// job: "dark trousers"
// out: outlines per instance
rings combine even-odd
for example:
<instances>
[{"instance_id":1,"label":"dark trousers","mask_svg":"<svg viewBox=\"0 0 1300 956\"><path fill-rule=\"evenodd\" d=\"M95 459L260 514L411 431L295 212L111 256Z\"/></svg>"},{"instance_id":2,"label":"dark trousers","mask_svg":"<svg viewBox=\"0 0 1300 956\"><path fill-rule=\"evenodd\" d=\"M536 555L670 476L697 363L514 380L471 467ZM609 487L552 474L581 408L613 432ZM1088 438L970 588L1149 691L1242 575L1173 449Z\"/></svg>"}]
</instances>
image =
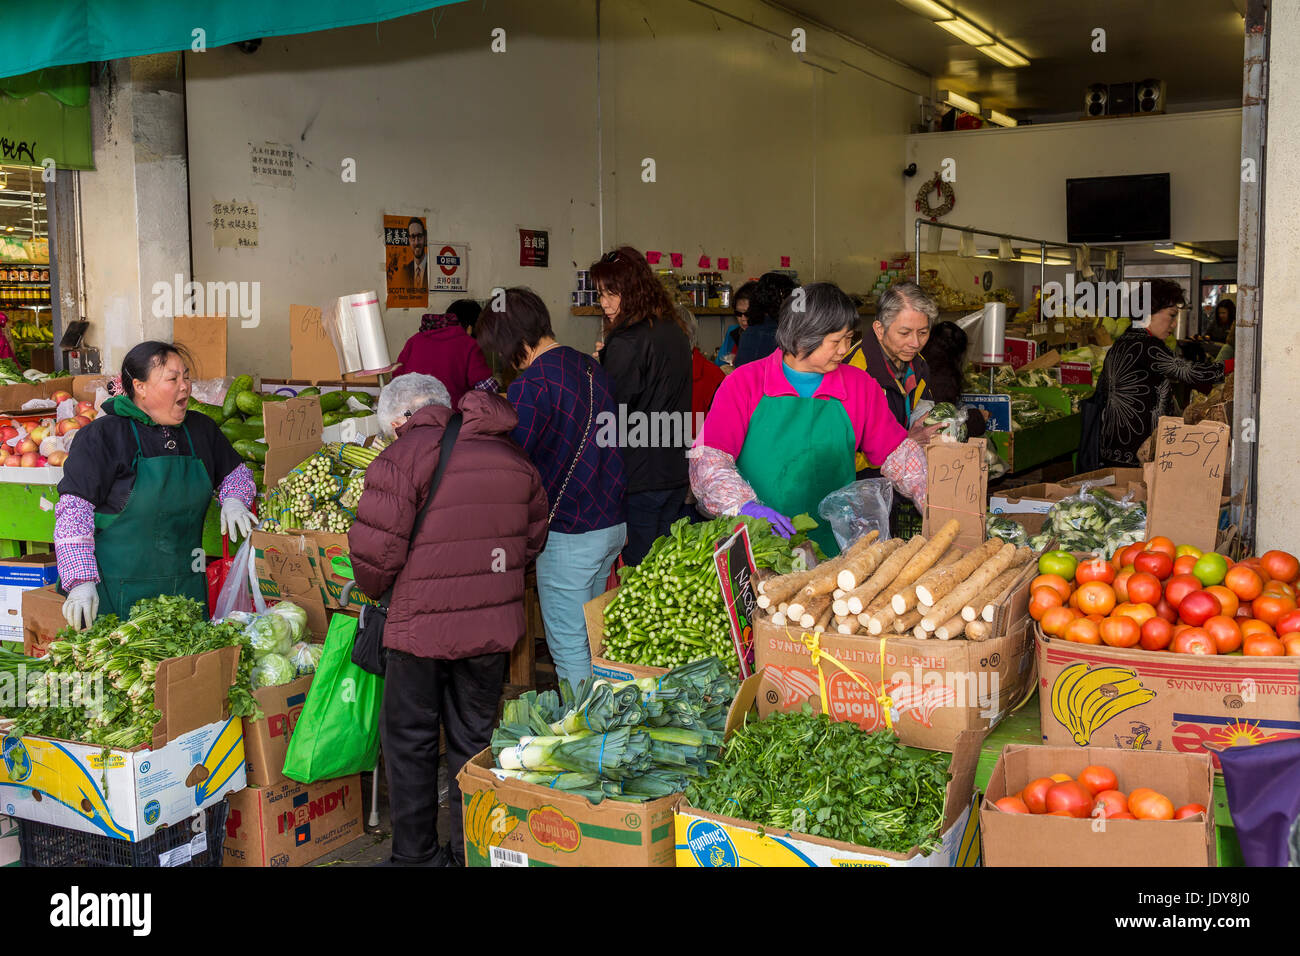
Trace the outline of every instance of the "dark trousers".
<instances>
[{"instance_id":1,"label":"dark trousers","mask_svg":"<svg viewBox=\"0 0 1300 956\"><path fill-rule=\"evenodd\" d=\"M462 796L455 776L466 762L489 745L508 665L508 654L500 653L455 660L438 660L419 657L389 649L380 727L383 756L387 772L393 834L393 862L414 865L428 862L438 851L437 818L438 814L439 724L446 733L452 833L447 835L457 860L463 859Z\"/></svg>"},{"instance_id":2,"label":"dark trousers","mask_svg":"<svg viewBox=\"0 0 1300 956\"><path fill-rule=\"evenodd\" d=\"M674 521L680 517L688 489L687 485L671 489L632 493L627 496L627 517L628 540L622 552L624 563L629 566L639 565L649 551L655 539L668 533Z\"/></svg>"}]
</instances>

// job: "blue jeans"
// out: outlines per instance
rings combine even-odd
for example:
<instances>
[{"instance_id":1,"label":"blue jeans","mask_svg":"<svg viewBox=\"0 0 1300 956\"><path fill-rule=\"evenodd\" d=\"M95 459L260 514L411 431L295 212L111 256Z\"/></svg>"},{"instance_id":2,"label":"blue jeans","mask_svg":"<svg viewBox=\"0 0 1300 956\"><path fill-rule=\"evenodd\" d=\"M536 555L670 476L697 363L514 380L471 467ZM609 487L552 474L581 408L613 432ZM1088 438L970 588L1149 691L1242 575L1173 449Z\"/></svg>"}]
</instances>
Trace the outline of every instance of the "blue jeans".
<instances>
[{"instance_id":1,"label":"blue jeans","mask_svg":"<svg viewBox=\"0 0 1300 956\"><path fill-rule=\"evenodd\" d=\"M577 534L550 532L545 549L536 559L536 569L539 599L549 650L556 667L557 679L567 679L576 692L579 682L592 677L591 656L582 605L604 592L606 580L626 538L627 525L619 525Z\"/></svg>"}]
</instances>

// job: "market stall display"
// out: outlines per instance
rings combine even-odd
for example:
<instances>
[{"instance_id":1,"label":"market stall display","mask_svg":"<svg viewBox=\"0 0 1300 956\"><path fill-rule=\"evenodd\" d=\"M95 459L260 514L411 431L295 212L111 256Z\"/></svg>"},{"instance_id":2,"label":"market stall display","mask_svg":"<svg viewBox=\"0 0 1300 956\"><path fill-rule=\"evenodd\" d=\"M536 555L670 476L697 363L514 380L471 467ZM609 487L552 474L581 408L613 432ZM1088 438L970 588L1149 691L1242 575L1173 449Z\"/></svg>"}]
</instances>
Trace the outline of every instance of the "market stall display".
<instances>
[{"instance_id":1,"label":"market stall display","mask_svg":"<svg viewBox=\"0 0 1300 956\"><path fill-rule=\"evenodd\" d=\"M263 502L263 530L275 533L295 529L345 534L350 527L363 490L365 470L385 446L380 441L368 447L347 443L332 442L322 447L293 469L265 494Z\"/></svg>"}]
</instances>

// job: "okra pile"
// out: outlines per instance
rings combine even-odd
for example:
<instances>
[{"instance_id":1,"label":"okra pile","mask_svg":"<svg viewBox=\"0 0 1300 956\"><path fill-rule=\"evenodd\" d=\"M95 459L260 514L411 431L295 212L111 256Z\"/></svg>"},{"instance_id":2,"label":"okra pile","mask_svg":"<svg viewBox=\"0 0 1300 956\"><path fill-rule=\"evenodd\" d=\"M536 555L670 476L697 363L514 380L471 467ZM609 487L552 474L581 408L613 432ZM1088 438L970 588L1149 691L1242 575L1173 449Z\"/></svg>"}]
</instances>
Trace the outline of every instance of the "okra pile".
<instances>
[{"instance_id":1,"label":"okra pile","mask_svg":"<svg viewBox=\"0 0 1300 956\"><path fill-rule=\"evenodd\" d=\"M747 525L756 567L784 574L794 569L793 549L806 539L802 533L788 540L772 533L767 520L724 516L708 522L692 524L683 518L672 526L670 534L657 539L647 557L637 567L620 569L621 583L615 598L604 608L605 657L619 662L644 666L674 667L709 656L718 656L737 675L739 668L713 557L715 546L730 536L739 520Z\"/></svg>"}]
</instances>

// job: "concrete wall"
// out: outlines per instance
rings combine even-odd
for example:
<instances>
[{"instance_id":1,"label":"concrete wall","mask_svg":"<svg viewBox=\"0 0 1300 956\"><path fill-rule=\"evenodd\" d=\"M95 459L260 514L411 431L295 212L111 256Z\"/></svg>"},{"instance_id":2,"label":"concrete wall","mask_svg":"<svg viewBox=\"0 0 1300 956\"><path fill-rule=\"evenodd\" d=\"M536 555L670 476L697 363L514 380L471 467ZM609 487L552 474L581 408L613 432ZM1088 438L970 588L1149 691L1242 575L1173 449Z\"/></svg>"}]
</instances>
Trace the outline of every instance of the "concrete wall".
<instances>
[{"instance_id":1,"label":"concrete wall","mask_svg":"<svg viewBox=\"0 0 1300 956\"><path fill-rule=\"evenodd\" d=\"M809 51L820 66L808 65L790 50L794 16L755 0L720 0L707 6L686 0L551 0L545 4L513 0L488 6L465 4L369 27L269 40L251 57L229 47L185 56L194 276L199 281L260 281L262 325L250 330L230 322L230 367L287 374L287 311L293 302L320 305L345 292L383 288L382 215L428 215L430 240L469 241L471 293L484 298L493 286L525 283L537 289L550 307L561 340L589 348L599 320L568 315L574 275L616 242L685 255L685 273L694 272L700 255L740 257L734 282L777 266L785 254L803 278L831 278L856 291L872 285L880 259L900 250L903 239L895 210L905 134L929 80L805 23ZM213 248L211 203L233 197L259 204L260 244L255 250ZM294 190L251 183L249 143L289 143L300 153ZM543 270L518 267L518 226L551 229L551 268ZM388 310L385 323L393 356L418 325L418 310ZM702 348L717 345L723 322L705 319L700 330ZM340 161L357 159L357 182L341 182ZM506 30L506 53L491 53L491 30ZM655 160L655 182L641 181L645 158ZM431 309L443 308L453 296L431 295Z\"/></svg>"}]
</instances>

